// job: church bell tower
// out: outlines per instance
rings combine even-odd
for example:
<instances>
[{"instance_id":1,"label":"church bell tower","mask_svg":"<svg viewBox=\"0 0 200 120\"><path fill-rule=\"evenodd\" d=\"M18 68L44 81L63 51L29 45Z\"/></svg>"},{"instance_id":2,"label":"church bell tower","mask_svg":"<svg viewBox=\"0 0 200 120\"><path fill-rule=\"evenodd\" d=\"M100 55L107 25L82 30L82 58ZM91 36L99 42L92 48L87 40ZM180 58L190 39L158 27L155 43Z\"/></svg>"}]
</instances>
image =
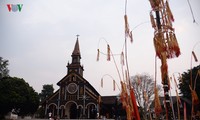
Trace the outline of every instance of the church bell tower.
<instances>
[{"instance_id":1,"label":"church bell tower","mask_svg":"<svg viewBox=\"0 0 200 120\"><path fill-rule=\"evenodd\" d=\"M74 49L71 56L72 57L72 61L70 65L69 62L67 66L68 70L68 74L72 72L75 72L81 75L82 76L83 76L83 72L84 70L82 65L81 67L81 62L80 61L81 57L79 45L78 35L77 34L77 39L75 44Z\"/></svg>"}]
</instances>

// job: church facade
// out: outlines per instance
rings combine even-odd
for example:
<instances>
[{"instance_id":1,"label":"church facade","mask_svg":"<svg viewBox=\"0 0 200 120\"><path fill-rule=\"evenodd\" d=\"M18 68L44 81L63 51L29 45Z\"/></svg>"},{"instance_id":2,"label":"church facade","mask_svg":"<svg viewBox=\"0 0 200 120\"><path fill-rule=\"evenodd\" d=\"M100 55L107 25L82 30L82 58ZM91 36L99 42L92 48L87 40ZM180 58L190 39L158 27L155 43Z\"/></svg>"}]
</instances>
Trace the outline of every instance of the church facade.
<instances>
[{"instance_id":1,"label":"church facade","mask_svg":"<svg viewBox=\"0 0 200 120\"><path fill-rule=\"evenodd\" d=\"M84 69L82 65L81 64L81 56L79 47L79 43L78 36L71 56L72 58L72 62L67 64L67 74L56 84L60 87L59 88L55 93L47 98L43 103L43 104L45 111L45 116L50 116L48 115L54 116L58 116L61 118L67 119L92 118L96 118L97 115L99 99L100 95L90 83L83 77L83 73Z\"/></svg>"}]
</instances>

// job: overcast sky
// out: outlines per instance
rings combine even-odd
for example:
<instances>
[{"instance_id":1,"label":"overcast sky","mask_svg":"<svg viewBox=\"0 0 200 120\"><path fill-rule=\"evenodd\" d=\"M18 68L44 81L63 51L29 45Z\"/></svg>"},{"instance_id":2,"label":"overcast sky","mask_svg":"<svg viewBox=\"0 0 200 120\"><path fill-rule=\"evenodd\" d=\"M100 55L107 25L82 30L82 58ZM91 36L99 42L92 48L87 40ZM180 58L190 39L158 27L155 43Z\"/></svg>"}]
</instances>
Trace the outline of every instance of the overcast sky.
<instances>
[{"instance_id":1,"label":"overcast sky","mask_svg":"<svg viewBox=\"0 0 200 120\"><path fill-rule=\"evenodd\" d=\"M124 42L124 11L125 0L0 0L0 56L9 61L10 76L15 76L23 79L38 92L40 93L44 84L52 84L56 91L58 89L57 82L61 80L66 74L67 70L66 66L69 61L71 64L71 56L76 40L76 35L79 34L79 42L82 59L80 63L84 65L84 78L90 82L101 95L114 95L120 92L117 90L113 92L112 86L112 79L106 75L104 78L104 87L100 88L100 79L106 74L111 75L117 82L120 86L119 79L113 61L109 62L106 61L106 56L100 54L100 61L96 62L97 50L98 47L102 52L106 52L106 44L105 39L110 45L111 49L114 54L118 54L121 52ZM130 27L133 32L134 43L128 43L128 58L131 77L136 74L147 73L154 77L154 58L155 52L153 44L153 33L154 31L150 24L149 13L151 9L149 0L128 0L127 13ZM170 75L175 72L179 72L181 73L191 68L191 51L194 50L200 61L200 0L190 0L196 23L193 23L193 18L187 0L169 0L169 4L173 13L175 20L173 25L181 51L181 55L180 57L168 60L169 74ZM23 4L21 12L9 12L6 4ZM160 60L158 60L158 83L161 84L160 77ZM118 65L120 64L118 60L119 56L115 56ZM192 66L196 66L200 63L193 62Z\"/></svg>"}]
</instances>

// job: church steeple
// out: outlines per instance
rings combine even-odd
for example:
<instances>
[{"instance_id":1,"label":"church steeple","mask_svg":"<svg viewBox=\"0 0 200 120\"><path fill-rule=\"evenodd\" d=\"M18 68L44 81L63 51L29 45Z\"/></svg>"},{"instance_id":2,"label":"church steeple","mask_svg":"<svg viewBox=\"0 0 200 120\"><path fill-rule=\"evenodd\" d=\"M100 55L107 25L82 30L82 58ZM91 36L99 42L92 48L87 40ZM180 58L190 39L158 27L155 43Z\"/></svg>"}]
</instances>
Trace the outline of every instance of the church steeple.
<instances>
[{"instance_id":1,"label":"church steeple","mask_svg":"<svg viewBox=\"0 0 200 120\"><path fill-rule=\"evenodd\" d=\"M68 69L68 73L71 72L76 72L81 75L83 75L83 70L84 72L83 66L80 65L81 53L80 55L79 41L78 39L79 35L77 35L77 39L75 44L74 49L71 56L72 58L72 62L70 65L69 62L67 67Z\"/></svg>"},{"instance_id":2,"label":"church steeple","mask_svg":"<svg viewBox=\"0 0 200 120\"><path fill-rule=\"evenodd\" d=\"M78 36L80 35L77 35L77 39L76 42L73 53L71 54L74 55L79 55L80 57L80 52L79 45Z\"/></svg>"},{"instance_id":3,"label":"church steeple","mask_svg":"<svg viewBox=\"0 0 200 120\"><path fill-rule=\"evenodd\" d=\"M78 37L80 35L77 35L77 38L74 49L71 56L72 56L72 63L79 63L80 64L81 55L80 54L79 44Z\"/></svg>"}]
</instances>

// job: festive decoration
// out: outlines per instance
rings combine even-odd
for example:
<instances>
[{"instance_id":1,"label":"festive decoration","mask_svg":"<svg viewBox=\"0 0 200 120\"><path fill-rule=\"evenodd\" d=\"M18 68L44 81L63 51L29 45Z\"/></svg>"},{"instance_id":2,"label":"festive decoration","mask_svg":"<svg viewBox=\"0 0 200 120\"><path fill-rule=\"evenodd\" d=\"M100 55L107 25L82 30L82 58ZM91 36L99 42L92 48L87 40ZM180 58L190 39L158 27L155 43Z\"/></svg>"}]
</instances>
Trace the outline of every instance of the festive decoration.
<instances>
[{"instance_id":1,"label":"festive decoration","mask_svg":"<svg viewBox=\"0 0 200 120\"><path fill-rule=\"evenodd\" d=\"M134 112L136 120L140 120L140 117L137 105L135 96L133 88L131 88L130 91L131 100L133 105Z\"/></svg>"},{"instance_id":2,"label":"festive decoration","mask_svg":"<svg viewBox=\"0 0 200 120\"><path fill-rule=\"evenodd\" d=\"M194 58L195 62L198 62L198 60L194 51L192 51L192 54Z\"/></svg>"},{"instance_id":3,"label":"festive decoration","mask_svg":"<svg viewBox=\"0 0 200 120\"><path fill-rule=\"evenodd\" d=\"M125 87L126 85L129 90L129 93L130 97L125 97L128 99L127 102L128 104L126 105L130 106L130 110L128 109L126 109L126 112L128 112L127 115L127 119L129 120L130 118L130 120L134 119L136 120L140 120L140 117L137 105L135 96L134 91L131 85L129 73L128 63L127 56L127 38L130 38L130 41L133 42L133 38L132 31L129 30L128 18L126 12L127 4L127 0L125 0L125 13L124 17L125 25L125 55L126 65L125 76L125 80L123 80L127 83L126 84L123 82L120 83L123 84ZM128 113L132 113L131 116L129 116L130 114ZM126 91L127 95L129 94ZM123 89L125 88L124 86Z\"/></svg>"},{"instance_id":4,"label":"festive decoration","mask_svg":"<svg viewBox=\"0 0 200 120\"><path fill-rule=\"evenodd\" d=\"M99 61L99 55L100 57L99 53L100 55L100 50L98 48L97 51L97 61Z\"/></svg>"},{"instance_id":5,"label":"festive decoration","mask_svg":"<svg viewBox=\"0 0 200 120\"><path fill-rule=\"evenodd\" d=\"M125 27L125 36L130 38L131 44L133 42L133 38L132 31L129 30L128 18L126 14L124 15Z\"/></svg>"},{"instance_id":6,"label":"festive decoration","mask_svg":"<svg viewBox=\"0 0 200 120\"><path fill-rule=\"evenodd\" d=\"M175 22L174 21L174 18L172 13L170 9L168 1L166 1L166 7L167 17L169 17L171 21Z\"/></svg>"},{"instance_id":7,"label":"festive decoration","mask_svg":"<svg viewBox=\"0 0 200 120\"><path fill-rule=\"evenodd\" d=\"M170 97L169 96L170 83L168 75L168 70L167 59L172 59L170 58L178 57L180 54L180 49L177 41L176 36L174 32L174 28L172 26L172 22L174 22L174 17L169 6L169 4L167 0L149 0L152 10L150 13L150 18L152 26L154 29L155 30L154 35L153 41L156 54L159 58L161 61L161 68L160 66L161 71L162 83L164 87L165 103L166 107L166 119L172 119L171 112L170 114L171 110L170 102L168 102ZM155 110L158 114L160 111L159 102L158 97L159 99L156 87L155 88ZM153 11L155 14L155 19L153 13Z\"/></svg>"},{"instance_id":8,"label":"festive decoration","mask_svg":"<svg viewBox=\"0 0 200 120\"><path fill-rule=\"evenodd\" d=\"M124 65L124 54L122 50L121 55L121 65Z\"/></svg>"},{"instance_id":9,"label":"festive decoration","mask_svg":"<svg viewBox=\"0 0 200 120\"><path fill-rule=\"evenodd\" d=\"M107 60L110 61L110 47L107 43Z\"/></svg>"},{"instance_id":10,"label":"festive decoration","mask_svg":"<svg viewBox=\"0 0 200 120\"><path fill-rule=\"evenodd\" d=\"M150 16L151 24L154 29L156 28L156 24L154 20L154 16L153 16L152 12L150 12Z\"/></svg>"},{"instance_id":11,"label":"festive decoration","mask_svg":"<svg viewBox=\"0 0 200 120\"><path fill-rule=\"evenodd\" d=\"M155 112L157 115L161 113L159 112L162 112L162 107L161 106L159 97L157 87L155 85L154 89L155 99L154 97L155 101Z\"/></svg>"},{"instance_id":12,"label":"festive decoration","mask_svg":"<svg viewBox=\"0 0 200 120\"><path fill-rule=\"evenodd\" d=\"M121 80L121 90L120 99L122 103L122 107L125 108L126 108L127 104L128 104L127 99L128 99L128 95L125 83L124 84Z\"/></svg>"},{"instance_id":13,"label":"festive decoration","mask_svg":"<svg viewBox=\"0 0 200 120\"><path fill-rule=\"evenodd\" d=\"M191 91L192 101L193 104L196 105L200 102L199 101L196 91L191 88L191 86L189 86Z\"/></svg>"},{"instance_id":14,"label":"festive decoration","mask_svg":"<svg viewBox=\"0 0 200 120\"><path fill-rule=\"evenodd\" d=\"M180 55L180 51L178 43L175 35L174 30L172 27L172 23L170 23L174 21L174 19L173 15L170 9L168 1L167 0L164 4L164 1L160 2L160 0L150 0L150 3L153 9L150 13L150 18L152 26L155 30L154 37L154 45L156 52L157 56L161 59L161 54L164 53L165 53L167 58L169 58L167 59L177 57ZM157 18L159 14L159 18L154 19L152 12L152 11L156 11L157 13ZM156 26L159 27L157 30ZM157 21L157 26L156 24Z\"/></svg>"},{"instance_id":15,"label":"festive decoration","mask_svg":"<svg viewBox=\"0 0 200 120\"><path fill-rule=\"evenodd\" d=\"M156 53L157 56L161 59L162 59L161 56L161 54L165 54L168 59L172 58L177 57L180 55L180 50L175 34L172 32L165 32L161 33L156 33L154 36L154 45Z\"/></svg>"},{"instance_id":16,"label":"festive decoration","mask_svg":"<svg viewBox=\"0 0 200 120\"><path fill-rule=\"evenodd\" d=\"M128 36L129 36L129 31L130 33L129 27L127 15L124 15L125 27L125 35Z\"/></svg>"},{"instance_id":17,"label":"festive decoration","mask_svg":"<svg viewBox=\"0 0 200 120\"><path fill-rule=\"evenodd\" d=\"M120 55L121 59L122 71L123 79L121 79L120 73L114 58L114 56L111 51L110 48L109 44L107 44L107 54L103 54L106 55L107 55L107 60L110 61L110 56L112 56L116 68L118 73L121 85L121 90L120 99L122 103L122 107L126 110L127 115L127 119L130 120L140 120L140 117L136 100L134 90L132 87L130 80L129 70L128 66L127 53L127 43L126 41L128 37L132 43L133 42L133 38L132 31L130 31L128 21L128 17L126 13L126 11L124 17L125 25L125 52L122 51ZM97 62L99 59L99 53L103 53L98 50L97 56ZM113 88L115 91L115 84L116 84L114 80L113 81ZM125 77L124 79L124 75L125 73ZM126 4L127 2L127 0L126 0ZM103 83L102 81L101 84ZM125 64L125 68L124 66ZM102 84L101 86L103 86ZM124 63L125 62L127 63Z\"/></svg>"},{"instance_id":18,"label":"festive decoration","mask_svg":"<svg viewBox=\"0 0 200 120\"><path fill-rule=\"evenodd\" d=\"M126 108L126 113L127 117L126 115L127 119L128 120L132 120L131 117L131 110L129 105L127 105Z\"/></svg>"}]
</instances>

